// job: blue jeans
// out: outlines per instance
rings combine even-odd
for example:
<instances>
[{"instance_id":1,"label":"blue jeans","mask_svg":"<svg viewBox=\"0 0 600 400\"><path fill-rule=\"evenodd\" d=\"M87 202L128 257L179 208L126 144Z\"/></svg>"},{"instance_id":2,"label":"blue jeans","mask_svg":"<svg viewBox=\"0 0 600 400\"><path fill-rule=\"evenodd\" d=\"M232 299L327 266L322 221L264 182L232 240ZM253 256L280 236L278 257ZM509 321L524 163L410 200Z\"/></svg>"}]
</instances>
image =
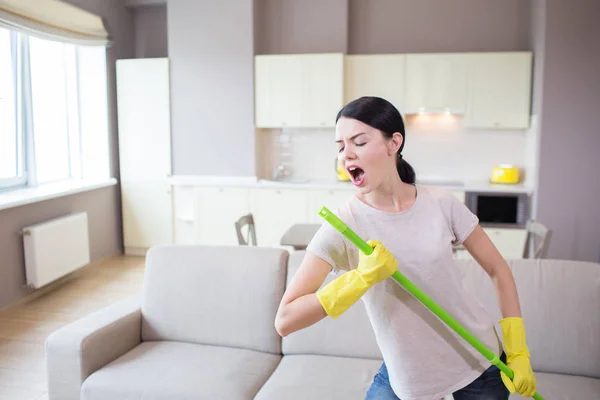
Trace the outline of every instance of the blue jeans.
<instances>
[{"instance_id":1,"label":"blue jeans","mask_svg":"<svg viewBox=\"0 0 600 400\"><path fill-rule=\"evenodd\" d=\"M481 375L474 381L467 386L454 393L453 393L454 400L504 400L508 399L510 393L501 380L500 371L496 366L492 365ZM400 400L393 391L389 382L389 376L384 362L379 371L374 378L373 382L366 396L365 400ZM506 364L506 356L503 352L500 358Z\"/></svg>"}]
</instances>

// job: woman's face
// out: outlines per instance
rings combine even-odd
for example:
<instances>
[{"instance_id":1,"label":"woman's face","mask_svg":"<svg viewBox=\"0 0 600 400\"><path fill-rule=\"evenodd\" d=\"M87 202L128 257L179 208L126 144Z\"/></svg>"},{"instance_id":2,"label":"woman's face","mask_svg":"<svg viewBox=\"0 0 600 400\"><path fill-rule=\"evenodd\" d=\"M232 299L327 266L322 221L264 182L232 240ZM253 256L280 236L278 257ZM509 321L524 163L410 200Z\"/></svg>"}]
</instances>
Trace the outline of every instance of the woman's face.
<instances>
[{"instance_id":1,"label":"woman's face","mask_svg":"<svg viewBox=\"0 0 600 400\"><path fill-rule=\"evenodd\" d=\"M341 117L336 124L336 143L338 151L338 159L350 177L353 184L363 192L369 192L378 187L383 180L389 179L391 173L397 175L396 160L396 154L402 142L402 136L396 132L391 139L385 137L381 131L354 119Z\"/></svg>"}]
</instances>

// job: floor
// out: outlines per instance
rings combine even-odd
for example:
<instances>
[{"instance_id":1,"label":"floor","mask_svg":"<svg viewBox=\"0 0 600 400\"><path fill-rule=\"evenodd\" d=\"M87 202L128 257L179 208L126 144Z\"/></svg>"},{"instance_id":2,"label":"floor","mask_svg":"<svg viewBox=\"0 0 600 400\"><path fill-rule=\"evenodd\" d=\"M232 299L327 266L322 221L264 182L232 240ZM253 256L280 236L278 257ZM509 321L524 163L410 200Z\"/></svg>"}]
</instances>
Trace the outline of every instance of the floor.
<instances>
[{"instance_id":1,"label":"floor","mask_svg":"<svg viewBox=\"0 0 600 400\"><path fill-rule=\"evenodd\" d=\"M57 329L90 313L140 291L142 287L144 264L144 257L128 257L120 256L96 263L77 271L55 290L17 307L0 311L0 400L37 400L48 399L47 392L45 356L44 351L44 342L47 336Z\"/></svg>"}]
</instances>

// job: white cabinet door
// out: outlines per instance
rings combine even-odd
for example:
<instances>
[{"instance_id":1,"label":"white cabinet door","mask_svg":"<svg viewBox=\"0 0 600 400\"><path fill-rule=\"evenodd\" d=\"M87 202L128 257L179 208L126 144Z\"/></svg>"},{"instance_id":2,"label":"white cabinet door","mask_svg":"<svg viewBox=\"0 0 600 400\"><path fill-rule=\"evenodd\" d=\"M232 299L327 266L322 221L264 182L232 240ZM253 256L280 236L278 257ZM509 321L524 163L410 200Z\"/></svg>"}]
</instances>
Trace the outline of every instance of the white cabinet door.
<instances>
[{"instance_id":1,"label":"white cabinet door","mask_svg":"<svg viewBox=\"0 0 600 400\"><path fill-rule=\"evenodd\" d=\"M308 196L308 192L303 190L287 189L261 189L252 189L251 199L251 211L254 217L256 227L257 239L257 245L264 247L280 247L280 241L286 230L294 224L299 223L307 223Z\"/></svg>"},{"instance_id":2,"label":"white cabinet door","mask_svg":"<svg viewBox=\"0 0 600 400\"><path fill-rule=\"evenodd\" d=\"M167 58L149 59L118 60L116 64L117 76L117 89L120 174L122 189L124 244L126 249L134 247L146 249L154 245L172 243L173 230L172 225L172 200L168 181L171 171L169 63Z\"/></svg>"},{"instance_id":3,"label":"white cabinet door","mask_svg":"<svg viewBox=\"0 0 600 400\"><path fill-rule=\"evenodd\" d=\"M526 229L486 228L484 230L487 234L504 259L518 259L523 258L523 253L526 237ZM455 252L455 257L458 259L474 259L467 250L461 247Z\"/></svg>"},{"instance_id":4,"label":"white cabinet door","mask_svg":"<svg viewBox=\"0 0 600 400\"><path fill-rule=\"evenodd\" d=\"M324 206L335 213L337 208L349 200L350 197L353 196L353 192L349 190L324 190L316 189L309 192L309 213L308 218L310 223L323 223L324 221L318 214L319 210Z\"/></svg>"},{"instance_id":5,"label":"white cabinet door","mask_svg":"<svg viewBox=\"0 0 600 400\"><path fill-rule=\"evenodd\" d=\"M398 109L400 113L404 113L405 109L404 101L405 89L405 66L406 56L401 54L384 54L380 55L350 55L345 57L344 86L344 104L363 96L374 96L383 98L389 101Z\"/></svg>"},{"instance_id":6,"label":"white cabinet door","mask_svg":"<svg viewBox=\"0 0 600 400\"><path fill-rule=\"evenodd\" d=\"M478 128L519 129L529 128L531 93L532 56L531 52L495 52L493 53L475 53L468 56L468 75L467 106L465 118L465 126Z\"/></svg>"},{"instance_id":7,"label":"white cabinet door","mask_svg":"<svg viewBox=\"0 0 600 400\"><path fill-rule=\"evenodd\" d=\"M484 230L488 235L494 244L505 259L514 259L523 258L523 254L526 237L526 229L489 228L484 228Z\"/></svg>"},{"instance_id":8,"label":"white cabinet door","mask_svg":"<svg viewBox=\"0 0 600 400\"><path fill-rule=\"evenodd\" d=\"M267 128L278 127L297 127L302 126L302 86L303 66L295 55L265 55L255 57L255 123L257 127Z\"/></svg>"},{"instance_id":9,"label":"white cabinet door","mask_svg":"<svg viewBox=\"0 0 600 400\"><path fill-rule=\"evenodd\" d=\"M250 189L237 187L196 187L195 200L196 207L195 220L197 239L197 243L205 245L238 245L238 241L235 226L235 222L241 217L250 212Z\"/></svg>"},{"instance_id":10,"label":"white cabinet door","mask_svg":"<svg viewBox=\"0 0 600 400\"><path fill-rule=\"evenodd\" d=\"M301 54L299 55L263 55L255 57L255 123L257 127L265 128L288 127L335 127L335 116L343 104L343 54Z\"/></svg>"},{"instance_id":11,"label":"white cabinet door","mask_svg":"<svg viewBox=\"0 0 600 400\"><path fill-rule=\"evenodd\" d=\"M467 86L466 81L467 55L460 53L453 54L443 53L433 53L429 54L406 54L406 92L405 105L407 112L430 111L438 112L447 111L464 114L466 102L466 92Z\"/></svg>"},{"instance_id":12,"label":"white cabinet door","mask_svg":"<svg viewBox=\"0 0 600 400\"><path fill-rule=\"evenodd\" d=\"M163 180L150 181L146 180L142 182L126 181L121 183L122 214L123 220L123 236L126 254L143 254L146 250L154 245L169 244L173 242L173 225L171 192L169 184Z\"/></svg>"},{"instance_id":13,"label":"white cabinet door","mask_svg":"<svg viewBox=\"0 0 600 400\"><path fill-rule=\"evenodd\" d=\"M303 117L302 126L307 127L335 127L335 117L343 105L343 78L344 62L342 54L311 54L300 57L303 70L303 90L302 94L303 104Z\"/></svg>"}]
</instances>

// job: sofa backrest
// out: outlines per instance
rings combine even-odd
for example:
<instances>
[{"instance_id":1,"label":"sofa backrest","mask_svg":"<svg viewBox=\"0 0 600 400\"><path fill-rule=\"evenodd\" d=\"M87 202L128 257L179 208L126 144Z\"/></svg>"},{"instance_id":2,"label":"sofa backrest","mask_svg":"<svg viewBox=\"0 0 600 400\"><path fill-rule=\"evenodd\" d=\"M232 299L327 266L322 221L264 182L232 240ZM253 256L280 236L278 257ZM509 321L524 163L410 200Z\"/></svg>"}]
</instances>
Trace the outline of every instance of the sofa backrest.
<instances>
[{"instance_id":1,"label":"sofa backrest","mask_svg":"<svg viewBox=\"0 0 600 400\"><path fill-rule=\"evenodd\" d=\"M507 260L514 275L526 329L526 337L534 370L541 372L581 375L600 378L600 263L556 260L524 260ZM476 262L471 260L461 260L456 262L463 271L465 287L476 295L497 322L501 317L495 291L490 278ZM501 340L502 336L498 323L496 328Z\"/></svg>"},{"instance_id":2,"label":"sofa backrest","mask_svg":"<svg viewBox=\"0 0 600 400\"><path fill-rule=\"evenodd\" d=\"M294 332L282 339L282 352L287 355L294 354L310 354L378 359L382 359L382 357L362 301L358 301L337 319L326 318L302 330ZM291 253L289 261L286 286L298 269L305 255L305 251L296 251ZM323 284L324 286L336 277L330 274Z\"/></svg>"},{"instance_id":3,"label":"sofa backrest","mask_svg":"<svg viewBox=\"0 0 600 400\"><path fill-rule=\"evenodd\" d=\"M275 315L284 290L288 255L286 250L243 246L197 246L170 245L151 248L147 254L142 299L142 341L166 340L235 347L279 354L281 350L281 339L274 327Z\"/></svg>"}]
</instances>

